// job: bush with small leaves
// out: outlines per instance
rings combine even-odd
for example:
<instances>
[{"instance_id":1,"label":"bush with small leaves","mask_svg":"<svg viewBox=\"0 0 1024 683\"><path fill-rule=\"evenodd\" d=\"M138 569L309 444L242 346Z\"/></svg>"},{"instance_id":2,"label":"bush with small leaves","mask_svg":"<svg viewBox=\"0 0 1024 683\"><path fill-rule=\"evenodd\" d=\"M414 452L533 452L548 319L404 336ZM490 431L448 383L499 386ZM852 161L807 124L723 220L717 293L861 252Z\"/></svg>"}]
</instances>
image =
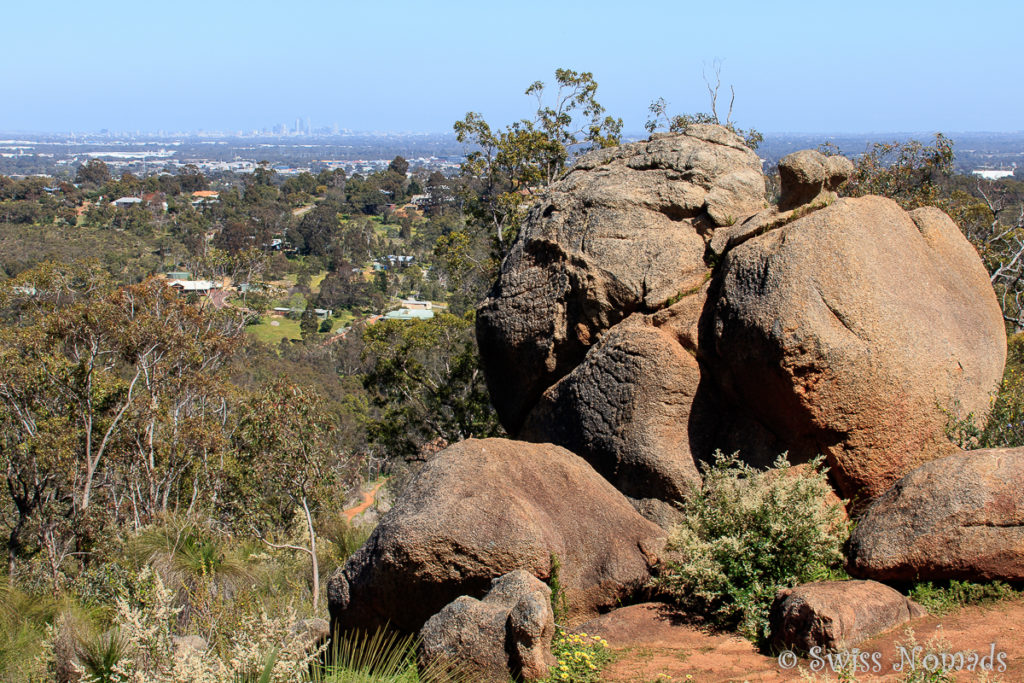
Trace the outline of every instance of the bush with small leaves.
<instances>
[{"instance_id":1,"label":"bush with small leaves","mask_svg":"<svg viewBox=\"0 0 1024 683\"><path fill-rule=\"evenodd\" d=\"M841 549L850 532L839 505L826 502L831 490L820 458L812 462L810 468L793 469L784 455L779 457L773 469L761 472L740 461L736 454L727 457L717 452L714 464L704 467L704 483L684 505L684 520L671 530L667 547L671 554L652 583L685 610L704 616L710 623L727 628L734 628L750 640L761 641L766 637L768 611L778 589L831 577L840 568L843 557Z\"/></svg>"}]
</instances>

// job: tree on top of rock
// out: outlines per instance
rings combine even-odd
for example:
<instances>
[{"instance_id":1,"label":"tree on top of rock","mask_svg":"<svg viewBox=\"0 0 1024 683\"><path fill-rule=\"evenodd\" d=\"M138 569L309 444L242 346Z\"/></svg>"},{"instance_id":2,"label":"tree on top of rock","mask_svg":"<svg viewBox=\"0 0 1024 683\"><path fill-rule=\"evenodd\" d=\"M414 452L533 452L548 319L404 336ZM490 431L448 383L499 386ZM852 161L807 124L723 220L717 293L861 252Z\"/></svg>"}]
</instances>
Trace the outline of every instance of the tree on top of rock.
<instances>
[{"instance_id":1,"label":"tree on top of rock","mask_svg":"<svg viewBox=\"0 0 1024 683\"><path fill-rule=\"evenodd\" d=\"M668 110L669 103L665 99L660 97L652 102L648 108L651 116L645 124L645 129L652 134L663 127L669 132L676 133L684 132L691 124L714 124L724 126L744 139L744 143L751 149L756 149L763 140L763 134L752 128L746 130L736 127L732 120L733 107L735 100L735 92L731 84L729 106L724 123L720 118L718 112L718 97L721 84L721 60L716 59L711 66L713 76L709 76L706 65L701 71L709 95L711 111L693 114L669 115Z\"/></svg>"},{"instance_id":2,"label":"tree on top of rock","mask_svg":"<svg viewBox=\"0 0 1024 683\"><path fill-rule=\"evenodd\" d=\"M591 73L558 68L555 74L557 88L552 103L545 100L549 92L543 82L535 81L524 93L536 97L538 106L533 119L522 119L509 125L507 129L492 129L480 113L470 112L453 126L458 140L474 147L468 154L462 170L463 174L477 181L478 191L467 205L470 212L481 224L490 225L501 253L514 238L523 204L531 200L538 187L546 186L560 175L573 155L590 149L618 145L621 137L622 120L603 115L605 110L596 100L597 84Z\"/></svg>"}]
</instances>

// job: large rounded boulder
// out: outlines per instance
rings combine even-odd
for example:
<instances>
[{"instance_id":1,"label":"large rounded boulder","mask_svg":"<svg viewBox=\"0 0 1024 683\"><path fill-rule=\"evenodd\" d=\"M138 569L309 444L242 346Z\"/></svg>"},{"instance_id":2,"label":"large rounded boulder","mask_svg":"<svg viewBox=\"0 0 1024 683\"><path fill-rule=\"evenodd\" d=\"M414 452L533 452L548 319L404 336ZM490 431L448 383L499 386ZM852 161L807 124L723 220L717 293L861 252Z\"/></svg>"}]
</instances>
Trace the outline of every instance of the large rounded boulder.
<instances>
[{"instance_id":1,"label":"large rounded boulder","mask_svg":"<svg viewBox=\"0 0 1024 683\"><path fill-rule=\"evenodd\" d=\"M691 487L700 483L700 476L689 448L688 428L691 409L700 381L700 369L693 352L681 343L672 326L652 316L636 313L606 333L575 369L546 391L529 415L519 437L528 441L558 443L585 458L647 517L666 527L678 513L667 501L684 501Z\"/></svg>"},{"instance_id":2,"label":"large rounded boulder","mask_svg":"<svg viewBox=\"0 0 1024 683\"><path fill-rule=\"evenodd\" d=\"M706 242L714 228L729 224L764 207L764 181L759 158L733 133L720 126L694 125L681 134L654 136L651 140L595 151L583 156L563 179L553 184L530 212L490 294L477 311L477 334L492 400L506 429L515 436L543 393L577 366L602 333L634 312L654 312L686 292L700 288L710 270L705 262Z\"/></svg>"},{"instance_id":3,"label":"large rounded boulder","mask_svg":"<svg viewBox=\"0 0 1024 683\"><path fill-rule=\"evenodd\" d=\"M917 465L954 452L945 431L950 414L985 416L1002 374L1006 344L1001 311L980 258L949 217L934 207L906 212L891 200L874 196L840 200L749 239L728 251L715 281L701 331L700 356L719 390L785 443L797 461L825 453L841 493L857 500L874 499Z\"/></svg>"},{"instance_id":4,"label":"large rounded boulder","mask_svg":"<svg viewBox=\"0 0 1024 683\"><path fill-rule=\"evenodd\" d=\"M333 630L374 629L387 623L400 631L415 632L433 615L461 595L483 598L495 577L522 569L542 580L551 579L554 561L561 565L559 576L573 615L587 615L608 608L642 590L664 542L664 531L639 515L625 498L582 459L561 447L496 439L470 440L442 451L421 468L365 544L328 582L328 598Z\"/></svg>"},{"instance_id":5,"label":"large rounded boulder","mask_svg":"<svg viewBox=\"0 0 1024 683\"><path fill-rule=\"evenodd\" d=\"M849 572L857 576L889 581L936 580L950 579L1024 581L1024 448L968 451L930 462L912 471L869 507L855 529L849 544Z\"/></svg>"}]
</instances>

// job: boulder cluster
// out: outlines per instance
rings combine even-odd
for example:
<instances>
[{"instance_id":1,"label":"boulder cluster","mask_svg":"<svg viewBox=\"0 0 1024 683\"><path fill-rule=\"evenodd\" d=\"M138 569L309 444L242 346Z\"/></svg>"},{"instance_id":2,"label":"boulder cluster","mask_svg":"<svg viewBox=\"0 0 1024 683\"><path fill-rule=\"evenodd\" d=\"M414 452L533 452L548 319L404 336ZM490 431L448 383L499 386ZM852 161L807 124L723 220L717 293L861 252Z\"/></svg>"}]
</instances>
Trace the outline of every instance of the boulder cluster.
<instances>
[{"instance_id":1,"label":"boulder cluster","mask_svg":"<svg viewBox=\"0 0 1024 683\"><path fill-rule=\"evenodd\" d=\"M985 415L1002 374L1006 343L1001 311L978 254L947 215L931 207L908 212L883 197L839 198L835 191L854 169L847 159L803 150L781 160L779 204L769 207L759 158L734 134L721 126L693 125L684 132L588 153L532 207L492 290L477 312L477 336L493 404L511 438L461 442L437 454L421 470L367 542L328 583L333 630L390 626L422 635L425 657L439 653L477 663L483 680L513 673L527 680L541 677L551 616L540 607L543 590L523 575L550 582L558 565L572 623L642 597L679 507L716 451L735 452L752 465L767 465L785 451L796 464L824 454L837 492L862 518L850 545L850 572L865 579L994 578L1024 580L1024 500L1016 483L1024 480L1024 452L1013 451L960 452L945 436L950 415ZM883 585L865 581L842 586L812 585L779 596L772 618L784 643L847 642L914 616L916 607Z\"/></svg>"}]
</instances>

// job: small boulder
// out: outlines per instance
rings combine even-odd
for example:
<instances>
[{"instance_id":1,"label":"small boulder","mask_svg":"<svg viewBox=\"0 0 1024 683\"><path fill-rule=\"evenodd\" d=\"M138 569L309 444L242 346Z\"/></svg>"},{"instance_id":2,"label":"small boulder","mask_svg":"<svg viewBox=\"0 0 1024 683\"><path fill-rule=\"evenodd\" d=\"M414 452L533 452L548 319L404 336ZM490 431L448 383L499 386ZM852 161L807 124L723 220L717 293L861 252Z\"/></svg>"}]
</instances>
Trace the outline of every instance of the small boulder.
<instances>
[{"instance_id":1,"label":"small boulder","mask_svg":"<svg viewBox=\"0 0 1024 683\"><path fill-rule=\"evenodd\" d=\"M968 451L927 463L909 473L869 507L853 532L849 546L849 572L857 576L882 580L934 580L955 579L1023 581L1024 574L1024 448Z\"/></svg>"},{"instance_id":2,"label":"small boulder","mask_svg":"<svg viewBox=\"0 0 1024 683\"><path fill-rule=\"evenodd\" d=\"M890 587L873 581L850 580L817 582L779 591L770 610L770 625L771 639L776 646L806 652L816 646L826 649L837 650L846 649L926 613L921 607Z\"/></svg>"},{"instance_id":3,"label":"small boulder","mask_svg":"<svg viewBox=\"0 0 1024 683\"><path fill-rule=\"evenodd\" d=\"M553 555L562 565L560 576L573 615L589 615L642 591L664 543L664 530L640 516L625 498L582 459L561 447L500 439L468 440L448 447L423 466L364 545L328 582L328 600L333 632L357 628L371 631L385 624L404 632L417 632L426 620L461 595L482 598L494 578L521 568L543 581L551 577Z\"/></svg>"},{"instance_id":4,"label":"small boulder","mask_svg":"<svg viewBox=\"0 0 1024 683\"><path fill-rule=\"evenodd\" d=\"M527 572L518 569L494 580L488 593L481 601L462 595L428 620L420 632L422 647L420 657L422 664L456 662L473 670L474 680L504 683L512 676L519 680L538 680L546 677L555 660L550 650L555 627L550 601L550 588Z\"/></svg>"},{"instance_id":5,"label":"small boulder","mask_svg":"<svg viewBox=\"0 0 1024 683\"><path fill-rule=\"evenodd\" d=\"M853 174L854 166L850 160L842 156L827 156L815 150L802 150L788 155L779 161L780 189L779 211L787 211L806 204L823 204L836 198L835 190Z\"/></svg>"}]
</instances>

